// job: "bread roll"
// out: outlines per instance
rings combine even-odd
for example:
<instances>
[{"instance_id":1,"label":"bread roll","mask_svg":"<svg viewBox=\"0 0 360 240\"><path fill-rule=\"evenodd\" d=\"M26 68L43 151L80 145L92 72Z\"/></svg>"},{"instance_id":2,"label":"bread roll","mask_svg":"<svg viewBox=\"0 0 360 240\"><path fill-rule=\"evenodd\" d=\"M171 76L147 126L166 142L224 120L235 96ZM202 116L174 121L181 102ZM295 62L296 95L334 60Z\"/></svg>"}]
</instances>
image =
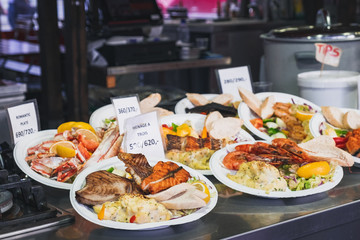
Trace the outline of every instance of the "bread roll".
<instances>
[{"instance_id":1,"label":"bread roll","mask_svg":"<svg viewBox=\"0 0 360 240\"><path fill-rule=\"evenodd\" d=\"M263 119L266 119L271 117L274 113L274 111L273 107L275 103L275 98L272 94L271 96L268 96L262 103L260 109L261 115L259 116Z\"/></svg>"},{"instance_id":2,"label":"bread roll","mask_svg":"<svg viewBox=\"0 0 360 240\"><path fill-rule=\"evenodd\" d=\"M353 156L349 153L335 146L335 142L331 137L326 135L322 135L311 140L305 143L299 144L299 147L303 148L309 156L313 159L317 161L322 161L335 162L341 166L349 166L347 167L353 166L354 162Z\"/></svg>"},{"instance_id":3,"label":"bread roll","mask_svg":"<svg viewBox=\"0 0 360 240\"><path fill-rule=\"evenodd\" d=\"M214 111L207 115L206 119L205 120L205 126L208 132L211 130L212 130L212 126L213 122L224 117L222 115L220 112L216 111Z\"/></svg>"},{"instance_id":4,"label":"bread roll","mask_svg":"<svg viewBox=\"0 0 360 240\"><path fill-rule=\"evenodd\" d=\"M344 114L339 108L330 106L322 106L321 109L322 109L322 113L327 121L332 125L339 128L344 128L343 119Z\"/></svg>"},{"instance_id":5,"label":"bread roll","mask_svg":"<svg viewBox=\"0 0 360 240\"><path fill-rule=\"evenodd\" d=\"M354 130L360 128L360 115L357 111L353 110L351 110L344 114L342 124L343 122L343 126L347 129L351 129Z\"/></svg>"},{"instance_id":6,"label":"bread roll","mask_svg":"<svg viewBox=\"0 0 360 240\"><path fill-rule=\"evenodd\" d=\"M202 106L210 103L210 101L202 95L197 93L186 93L186 95L189 101L195 106Z\"/></svg>"},{"instance_id":7,"label":"bread roll","mask_svg":"<svg viewBox=\"0 0 360 240\"><path fill-rule=\"evenodd\" d=\"M248 105L249 108L253 111L259 116L261 116L261 112L260 108L262 103L261 100L256 97L253 93L246 89L241 87L238 88L238 89L240 96L244 102Z\"/></svg>"},{"instance_id":8,"label":"bread roll","mask_svg":"<svg viewBox=\"0 0 360 240\"><path fill-rule=\"evenodd\" d=\"M232 102L234 98L232 94L228 94L224 93L225 94L221 94L217 96L211 100L212 102L217 103L223 105L228 105Z\"/></svg>"}]
</instances>

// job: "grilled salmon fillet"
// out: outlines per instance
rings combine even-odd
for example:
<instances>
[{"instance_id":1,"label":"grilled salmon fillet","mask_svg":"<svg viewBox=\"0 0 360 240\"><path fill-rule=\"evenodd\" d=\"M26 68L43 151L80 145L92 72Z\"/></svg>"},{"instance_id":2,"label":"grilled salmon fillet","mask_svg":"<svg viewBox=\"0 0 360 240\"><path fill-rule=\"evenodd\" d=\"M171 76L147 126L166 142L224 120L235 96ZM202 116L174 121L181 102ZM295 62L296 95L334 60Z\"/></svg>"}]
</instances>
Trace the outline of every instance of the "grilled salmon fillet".
<instances>
[{"instance_id":1,"label":"grilled salmon fillet","mask_svg":"<svg viewBox=\"0 0 360 240\"><path fill-rule=\"evenodd\" d=\"M119 197L127 193L141 193L141 191L134 182L128 179L106 171L102 170L103 171L97 171L90 174L86 177L86 183L85 187L77 191L76 192L76 200L80 203L87 205L96 205L101 204L108 201L113 201L118 200Z\"/></svg>"},{"instance_id":2,"label":"grilled salmon fillet","mask_svg":"<svg viewBox=\"0 0 360 240\"><path fill-rule=\"evenodd\" d=\"M190 174L184 169L176 164L172 162L165 162L159 161L153 168L153 173L141 182L141 188L144 192L148 192L152 194L156 193L169 188L175 185L185 182L190 178Z\"/></svg>"},{"instance_id":3,"label":"grilled salmon fillet","mask_svg":"<svg viewBox=\"0 0 360 240\"><path fill-rule=\"evenodd\" d=\"M222 140L218 139L210 138L196 138L191 136L181 137L174 135L170 134L166 135L167 140L166 143L166 147L168 151L173 149L189 151L201 149L205 147L212 150L217 150L221 148L222 144Z\"/></svg>"}]
</instances>

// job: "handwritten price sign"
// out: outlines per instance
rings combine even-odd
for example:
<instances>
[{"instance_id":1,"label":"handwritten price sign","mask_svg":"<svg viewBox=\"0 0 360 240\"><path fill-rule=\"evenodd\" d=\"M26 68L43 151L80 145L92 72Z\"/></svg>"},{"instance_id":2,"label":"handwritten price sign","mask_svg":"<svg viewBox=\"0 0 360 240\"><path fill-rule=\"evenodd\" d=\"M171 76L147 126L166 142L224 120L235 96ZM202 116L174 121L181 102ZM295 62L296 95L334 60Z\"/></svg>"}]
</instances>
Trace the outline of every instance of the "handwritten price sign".
<instances>
[{"instance_id":1,"label":"handwritten price sign","mask_svg":"<svg viewBox=\"0 0 360 240\"><path fill-rule=\"evenodd\" d=\"M15 144L22 139L27 136L35 133L39 131L40 122L39 120L37 104L36 100L32 100L13 106L7 108L7 112L11 127L10 131L11 131L12 138L13 144Z\"/></svg>"},{"instance_id":2,"label":"handwritten price sign","mask_svg":"<svg viewBox=\"0 0 360 240\"><path fill-rule=\"evenodd\" d=\"M319 43L315 43L316 51L316 60L324 64L330 65L336 67L338 67L342 53L342 52L341 48L329 44Z\"/></svg>"},{"instance_id":3,"label":"handwritten price sign","mask_svg":"<svg viewBox=\"0 0 360 240\"><path fill-rule=\"evenodd\" d=\"M165 158L164 147L160 130L160 125L156 111L147 113L142 114L126 119L124 126L126 130L125 137L125 141L126 151L129 153L141 153L148 157L154 157Z\"/></svg>"},{"instance_id":4,"label":"handwritten price sign","mask_svg":"<svg viewBox=\"0 0 360 240\"><path fill-rule=\"evenodd\" d=\"M119 130L121 134L125 132L124 125L124 121L128 118L134 116L135 116L141 113L139 104L139 100L137 95L132 96L122 97L111 98L111 100L115 109L119 127Z\"/></svg>"}]
</instances>

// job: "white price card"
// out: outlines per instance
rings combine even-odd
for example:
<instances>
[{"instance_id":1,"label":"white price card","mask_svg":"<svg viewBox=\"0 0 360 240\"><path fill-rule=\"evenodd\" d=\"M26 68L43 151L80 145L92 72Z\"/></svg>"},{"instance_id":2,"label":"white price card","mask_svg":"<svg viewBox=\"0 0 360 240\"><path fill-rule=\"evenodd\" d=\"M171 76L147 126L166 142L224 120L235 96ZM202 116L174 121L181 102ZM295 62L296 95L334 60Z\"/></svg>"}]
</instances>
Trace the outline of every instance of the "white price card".
<instances>
[{"instance_id":1,"label":"white price card","mask_svg":"<svg viewBox=\"0 0 360 240\"><path fill-rule=\"evenodd\" d=\"M216 74L219 84L222 93L228 93L233 95L236 101L241 99L240 95L238 91L238 87L241 87L246 89L250 91L252 91L251 79L249 68L249 66L243 66L239 67L223 69L220 69L216 70Z\"/></svg>"},{"instance_id":2,"label":"white price card","mask_svg":"<svg viewBox=\"0 0 360 240\"><path fill-rule=\"evenodd\" d=\"M131 153L141 153L148 157L154 157L165 158L164 147L161 133L160 129L160 125L157 111L150 112L126 119L124 126L126 130L125 137L125 146L126 152Z\"/></svg>"},{"instance_id":3,"label":"white price card","mask_svg":"<svg viewBox=\"0 0 360 240\"><path fill-rule=\"evenodd\" d=\"M113 98L111 98L112 103L115 109L119 128L120 135L121 134L125 132L124 127L124 122L127 118L135 116L139 114L141 114L141 112L139 104L139 99L137 95L132 95L134 96L125 96Z\"/></svg>"},{"instance_id":4,"label":"white price card","mask_svg":"<svg viewBox=\"0 0 360 240\"><path fill-rule=\"evenodd\" d=\"M7 108L8 119L10 123L11 129L10 128L11 133L12 141L14 145L20 140L27 136L35 133L39 131L40 127L40 123L39 119L38 108L36 100L31 100L29 101L23 102L20 104L14 105Z\"/></svg>"},{"instance_id":5,"label":"white price card","mask_svg":"<svg viewBox=\"0 0 360 240\"><path fill-rule=\"evenodd\" d=\"M342 49L333 45L322 43L315 43L316 51L316 57L315 55L316 60L320 62L321 63L333 66L334 67L338 67L342 53Z\"/></svg>"}]
</instances>

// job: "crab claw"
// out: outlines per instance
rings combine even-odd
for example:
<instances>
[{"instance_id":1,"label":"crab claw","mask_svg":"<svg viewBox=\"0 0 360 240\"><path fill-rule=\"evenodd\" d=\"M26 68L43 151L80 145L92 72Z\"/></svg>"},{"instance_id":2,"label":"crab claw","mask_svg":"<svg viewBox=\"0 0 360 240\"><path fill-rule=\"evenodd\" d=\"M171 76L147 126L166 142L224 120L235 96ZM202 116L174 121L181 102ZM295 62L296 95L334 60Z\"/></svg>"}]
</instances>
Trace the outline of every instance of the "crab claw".
<instances>
[{"instance_id":1,"label":"crab claw","mask_svg":"<svg viewBox=\"0 0 360 240\"><path fill-rule=\"evenodd\" d=\"M80 142L77 147L76 155L79 160L83 163L91 157L91 155L88 151L84 146L82 142Z\"/></svg>"}]
</instances>

